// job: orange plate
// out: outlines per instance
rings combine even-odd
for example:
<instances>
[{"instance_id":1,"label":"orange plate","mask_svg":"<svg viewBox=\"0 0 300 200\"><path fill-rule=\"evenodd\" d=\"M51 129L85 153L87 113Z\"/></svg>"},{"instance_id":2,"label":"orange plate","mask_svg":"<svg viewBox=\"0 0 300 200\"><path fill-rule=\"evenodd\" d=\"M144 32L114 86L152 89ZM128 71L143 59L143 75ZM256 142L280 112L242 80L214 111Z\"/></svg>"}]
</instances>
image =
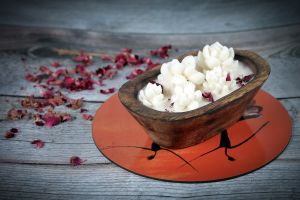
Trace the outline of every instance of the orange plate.
<instances>
[{"instance_id":1,"label":"orange plate","mask_svg":"<svg viewBox=\"0 0 300 200\"><path fill-rule=\"evenodd\" d=\"M104 156L117 165L131 172L144 176L160 180L180 182L205 182L223 180L239 176L253 171L265 165L277 157L286 147L291 137L291 121L287 112L281 104L273 97L261 89L255 98L256 104L263 107L260 117L240 121L231 127L227 129L227 133L219 134L205 142L188 148L176 150L163 148L153 143L144 130L126 110L120 102L117 95L111 96L98 110L94 118L93 123L92 133L95 144Z\"/></svg>"}]
</instances>

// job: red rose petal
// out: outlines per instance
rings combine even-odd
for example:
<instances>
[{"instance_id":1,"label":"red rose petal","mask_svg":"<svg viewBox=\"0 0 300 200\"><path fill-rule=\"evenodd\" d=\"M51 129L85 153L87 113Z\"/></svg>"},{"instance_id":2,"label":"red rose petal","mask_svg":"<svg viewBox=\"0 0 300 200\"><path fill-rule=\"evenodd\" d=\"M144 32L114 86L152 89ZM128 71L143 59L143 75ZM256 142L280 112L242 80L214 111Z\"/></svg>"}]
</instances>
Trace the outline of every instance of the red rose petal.
<instances>
[{"instance_id":1,"label":"red rose petal","mask_svg":"<svg viewBox=\"0 0 300 200\"><path fill-rule=\"evenodd\" d=\"M204 92L203 94L202 92L202 97L211 102L214 102L213 96L211 92Z\"/></svg>"},{"instance_id":2,"label":"red rose petal","mask_svg":"<svg viewBox=\"0 0 300 200\"><path fill-rule=\"evenodd\" d=\"M128 48L124 48L120 51L127 53L132 53L132 49Z\"/></svg>"},{"instance_id":3,"label":"red rose petal","mask_svg":"<svg viewBox=\"0 0 300 200\"><path fill-rule=\"evenodd\" d=\"M18 133L20 131L16 128L12 128L11 127L10 132L14 133Z\"/></svg>"},{"instance_id":4,"label":"red rose petal","mask_svg":"<svg viewBox=\"0 0 300 200\"><path fill-rule=\"evenodd\" d=\"M87 112L89 110L82 108L80 109L80 113Z\"/></svg>"},{"instance_id":5,"label":"red rose petal","mask_svg":"<svg viewBox=\"0 0 300 200\"><path fill-rule=\"evenodd\" d=\"M38 149L45 147L44 146L44 142L42 140L38 139L34 140L30 143L36 146L34 147Z\"/></svg>"},{"instance_id":6,"label":"red rose petal","mask_svg":"<svg viewBox=\"0 0 300 200\"><path fill-rule=\"evenodd\" d=\"M51 75L52 73L52 72L48 67L41 65L39 69L40 69L41 72L47 75Z\"/></svg>"},{"instance_id":7,"label":"red rose petal","mask_svg":"<svg viewBox=\"0 0 300 200\"><path fill-rule=\"evenodd\" d=\"M33 82L40 82L41 80L39 77L35 76L30 73L28 73L25 75L25 79L28 81Z\"/></svg>"},{"instance_id":8,"label":"red rose petal","mask_svg":"<svg viewBox=\"0 0 300 200\"><path fill-rule=\"evenodd\" d=\"M58 62L55 62L51 63L51 67L52 66L56 68L60 67L62 65Z\"/></svg>"},{"instance_id":9,"label":"red rose petal","mask_svg":"<svg viewBox=\"0 0 300 200\"><path fill-rule=\"evenodd\" d=\"M51 128L56 125L57 125L61 122L61 118L57 116L46 116L44 119L46 127Z\"/></svg>"},{"instance_id":10,"label":"red rose petal","mask_svg":"<svg viewBox=\"0 0 300 200\"><path fill-rule=\"evenodd\" d=\"M9 110L7 114L7 118L11 120L18 120L24 118L26 116L28 116L28 114L27 110L24 110L12 108L12 109Z\"/></svg>"},{"instance_id":11,"label":"red rose petal","mask_svg":"<svg viewBox=\"0 0 300 200\"><path fill-rule=\"evenodd\" d=\"M76 166L80 165L85 162L86 162L86 160L82 160L80 157L76 156L72 156L70 159L70 163L72 166Z\"/></svg>"},{"instance_id":12,"label":"red rose petal","mask_svg":"<svg viewBox=\"0 0 300 200\"><path fill-rule=\"evenodd\" d=\"M159 56L161 58L168 58L169 56L168 51L173 47L170 45L166 45L168 46L163 46L161 47L157 50L151 50L150 53L152 56Z\"/></svg>"},{"instance_id":13,"label":"red rose petal","mask_svg":"<svg viewBox=\"0 0 300 200\"><path fill-rule=\"evenodd\" d=\"M92 57L86 54L82 51L83 52L79 53L81 54L74 58L75 63L76 62L81 62L86 65L88 65L92 63Z\"/></svg>"},{"instance_id":14,"label":"red rose petal","mask_svg":"<svg viewBox=\"0 0 300 200\"><path fill-rule=\"evenodd\" d=\"M42 95L45 99L47 99L53 98L53 92L50 90L46 90L48 91L44 91L43 90Z\"/></svg>"},{"instance_id":15,"label":"red rose petal","mask_svg":"<svg viewBox=\"0 0 300 200\"><path fill-rule=\"evenodd\" d=\"M113 93L117 90L114 88L110 88L105 90L101 89L100 92L100 93L104 94L108 94Z\"/></svg>"},{"instance_id":16,"label":"red rose petal","mask_svg":"<svg viewBox=\"0 0 300 200\"><path fill-rule=\"evenodd\" d=\"M226 77L226 81L231 81L230 73L228 72Z\"/></svg>"},{"instance_id":17,"label":"red rose petal","mask_svg":"<svg viewBox=\"0 0 300 200\"><path fill-rule=\"evenodd\" d=\"M127 77L126 75L126 79L130 79L134 78L139 75L143 74L145 72L141 69L134 69Z\"/></svg>"},{"instance_id":18,"label":"red rose petal","mask_svg":"<svg viewBox=\"0 0 300 200\"><path fill-rule=\"evenodd\" d=\"M101 59L104 61L112 61L112 59L110 55L106 54L105 54L101 56Z\"/></svg>"},{"instance_id":19,"label":"red rose petal","mask_svg":"<svg viewBox=\"0 0 300 200\"><path fill-rule=\"evenodd\" d=\"M93 116L88 114L84 114L82 115L83 119L91 121L93 120Z\"/></svg>"},{"instance_id":20,"label":"red rose petal","mask_svg":"<svg viewBox=\"0 0 300 200\"><path fill-rule=\"evenodd\" d=\"M242 80L244 80L242 81L246 83L249 82L254 76L254 74L249 74L251 75L244 76Z\"/></svg>"},{"instance_id":21,"label":"red rose petal","mask_svg":"<svg viewBox=\"0 0 300 200\"><path fill-rule=\"evenodd\" d=\"M16 134L13 132L8 131L6 132L4 137L7 139L9 139L15 137Z\"/></svg>"},{"instance_id":22,"label":"red rose petal","mask_svg":"<svg viewBox=\"0 0 300 200\"><path fill-rule=\"evenodd\" d=\"M69 104L67 105L66 106L72 109L76 110L82 107L83 103L83 99L73 99L75 100L71 99L69 100Z\"/></svg>"}]
</instances>

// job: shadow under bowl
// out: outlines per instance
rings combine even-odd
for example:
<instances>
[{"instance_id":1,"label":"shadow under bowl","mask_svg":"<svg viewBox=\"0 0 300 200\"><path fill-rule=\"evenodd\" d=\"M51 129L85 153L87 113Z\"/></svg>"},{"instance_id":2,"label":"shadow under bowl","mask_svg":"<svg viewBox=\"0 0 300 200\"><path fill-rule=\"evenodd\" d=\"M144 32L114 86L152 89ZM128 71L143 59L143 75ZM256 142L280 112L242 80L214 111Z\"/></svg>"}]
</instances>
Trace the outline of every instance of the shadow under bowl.
<instances>
[{"instance_id":1,"label":"shadow under bowl","mask_svg":"<svg viewBox=\"0 0 300 200\"><path fill-rule=\"evenodd\" d=\"M177 149L192 146L200 143L214 136L235 123L240 119L247 107L265 81L266 81L270 73L270 68L268 63L261 57L255 53L247 50L235 50L235 58L253 69L254 75L253 79L244 86L225 96L212 103L191 111L177 113L171 112L163 112L152 109L145 106L138 99L138 93L150 80L155 80L160 72L160 66L137 77L123 84L118 93L120 101L134 118L142 125L147 133L156 144L169 148L173 148ZM178 57L179 62L186 56L191 55L196 56L198 52L194 51Z\"/></svg>"}]
</instances>

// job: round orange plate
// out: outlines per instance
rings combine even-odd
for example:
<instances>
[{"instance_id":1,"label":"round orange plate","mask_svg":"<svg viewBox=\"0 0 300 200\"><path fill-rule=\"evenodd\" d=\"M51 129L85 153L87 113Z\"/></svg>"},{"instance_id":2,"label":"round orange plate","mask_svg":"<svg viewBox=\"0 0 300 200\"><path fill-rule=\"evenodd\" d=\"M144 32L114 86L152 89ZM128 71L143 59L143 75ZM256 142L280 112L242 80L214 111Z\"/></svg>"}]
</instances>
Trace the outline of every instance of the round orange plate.
<instances>
[{"instance_id":1,"label":"round orange plate","mask_svg":"<svg viewBox=\"0 0 300 200\"><path fill-rule=\"evenodd\" d=\"M259 91L255 98L256 105L261 106L260 115L261 116L240 121L222 133L217 135L203 143L183 149L174 150L161 147L155 144L148 136L144 130L127 111L119 101L117 94L113 96L101 106L94 117L92 133L95 144L104 156L117 165L131 172L144 176L160 180L180 182L204 182L222 180L240 176L255 170L265 165L277 157L286 148L291 136L291 121L287 112L284 108L274 97L263 91Z\"/></svg>"}]
</instances>

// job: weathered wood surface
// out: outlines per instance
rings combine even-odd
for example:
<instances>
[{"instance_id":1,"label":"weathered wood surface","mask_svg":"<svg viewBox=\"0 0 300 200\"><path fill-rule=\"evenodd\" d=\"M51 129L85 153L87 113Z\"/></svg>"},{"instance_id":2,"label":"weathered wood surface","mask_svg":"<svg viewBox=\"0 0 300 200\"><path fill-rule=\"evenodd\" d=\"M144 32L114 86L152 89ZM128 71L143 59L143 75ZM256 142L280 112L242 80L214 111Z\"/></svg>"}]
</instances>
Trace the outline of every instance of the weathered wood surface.
<instances>
[{"instance_id":1,"label":"weathered wood surface","mask_svg":"<svg viewBox=\"0 0 300 200\"><path fill-rule=\"evenodd\" d=\"M300 8L298 1L200 1L170 1L158 2L124 1L105 2L53 1L49 2L29 1L24 2L11 0L4 3L0 9L0 134L13 127L19 128L22 132L15 138L7 140L0 136L0 199L156 199L160 198L167 199L181 198L188 199L300 199L300 194L300 114L300 89L299 84L300 66ZM293 120L293 136L287 148L277 159L261 169L241 177L221 182L197 184L185 184L157 181L132 174L116 166L102 156L94 144L91 135L91 122L83 120L81 114L77 111L70 112L77 119L51 128L39 127L26 120L14 121L6 120L6 113L12 106L18 106L22 97L33 94L39 96L41 92L23 78L25 71L20 58L24 56L27 58L26 64L30 70L37 70L41 64L48 65L53 61L58 61L69 67L74 66L69 57L59 56L48 50L52 48L61 48L114 54L124 47L133 48L134 52L141 55L148 55L149 49L155 49L165 44L171 44L178 48L179 52L171 52L171 58L215 41L237 48L252 50L263 56L271 65L271 75L263 88L281 101ZM94 90L75 93L64 92L70 97L76 98L84 97L86 101L84 107L88 109L91 115L109 96L99 94L99 87ZM126 81L125 76L132 70L126 67L114 80L106 82L109 87L119 87ZM74 155L88 160L80 167L70 167L69 158ZM45 147L39 150L32 147L30 141L38 138L45 141ZM94 69L103 64L99 59L95 59L95 63L88 68ZM69 110L58 106L58 111Z\"/></svg>"},{"instance_id":2,"label":"weathered wood surface","mask_svg":"<svg viewBox=\"0 0 300 200\"><path fill-rule=\"evenodd\" d=\"M298 0L279 1L281 0L255 1L244 2L236 0L232 1L214 1L206 0L200 2L196 0L182 1L175 1L171 0L163 1L128 1L116 0L108 2L95 0L83 1L73 1L70 4L68 0L58 1L52 1L46 3L32 0L26 1L9 0L3 3L0 9L0 20L1 24L8 24L44 27L45 23L49 27L72 28L79 29L112 32L147 33L200 33L223 32L229 32L279 26L298 23L300 22L300 9Z\"/></svg>"}]
</instances>

